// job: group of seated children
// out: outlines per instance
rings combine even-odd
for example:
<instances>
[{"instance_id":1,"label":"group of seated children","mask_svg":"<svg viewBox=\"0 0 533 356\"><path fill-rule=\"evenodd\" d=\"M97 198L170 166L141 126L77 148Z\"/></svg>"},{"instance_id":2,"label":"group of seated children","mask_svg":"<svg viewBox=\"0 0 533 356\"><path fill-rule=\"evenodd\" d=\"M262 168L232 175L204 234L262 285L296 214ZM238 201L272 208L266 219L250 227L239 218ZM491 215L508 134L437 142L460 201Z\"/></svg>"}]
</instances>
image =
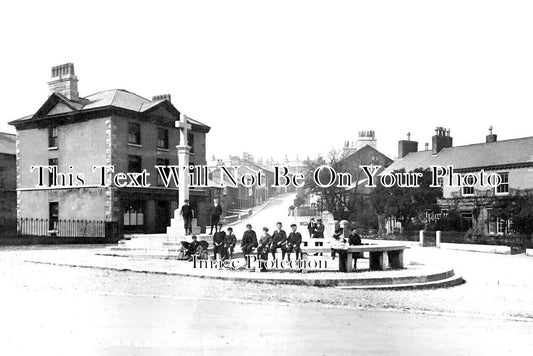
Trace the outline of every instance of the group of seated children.
<instances>
[{"instance_id":1,"label":"group of seated children","mask_svg":"<svg viewBox=\"0 0 533 356\"><path fill-rule=\"evenodd\" d=\"M288 236L282 228L282 223L278 222L276 225L276 229L270 236L268 227L263 227L261 236L258 242L256 234L251 225L247 224L241 243L241 248L245 256L252 254L255 248L259 259L268 260L269 253L271 254L273 259L275 259L277 250L281 250L282 256L282 261L287 255L287 258L290 262L290 254L294 252L295 254L295 258L301 257L301 250L300 246L302 242L302 236L297 230L297 224L291 224L291 231Z\"/></svg>"},{"instance_id":2,"label":"group of seated children","mask_svg":"<svg viewBox=\"0 0 533 356\"><path fill-rule=\"evenodd\" d=\"M291 231L288 236L282 228L282 222L276 223L276 229L271 236L267 227L263 227L260 239L258 241L256 233L252 228L251 224L247 224L241 242L241 248L244 256L252 254L255 249L259 259L267 260L270 252L274 260L277 251L281 249L282 259L290 259L290 254L294 252L297 260L301 255L301 251L300 246L302 242L302 236L297 230L297 224L291 224ZM217 231L213 234L213 259L232 259L234 250L237 240L231 227L228 227L226 232L222 230L222 224L219 223ZM192 260L194 255L201 259L207 259L207 253L208 243L205 241L198 241L196 235L192 235L192 242L182 241L182 259Z\"/></svg>"},{"instance_id":3,"label":"group of seated children","mask_svg":"<svg viewBox=\"0 0 533 356\"><path fill-rule=\"evenodd\" d=\"M297 259L302 257L301 247L302 239L301 235L297 230L297 224L290 224L291 230L288 236L282 228L282 222L276 223L276 229L270 236L268 227L263 227L261 236L258 241L256 233L252 228L252 224L247 224L241 240L241 248L244 256L253 254L255 249L259 260L268 260L270 254L272 255L272 259L276 259L276 252L281 249L281 259L284 260L286 255L290 262L290 254L294 252ZM232 228L228 227L226 232L222 230L222 224L218 223L218 228L213 237L213 259L220 260L233 259L233 255L237 240ZM339 255L341 270L346 268L347 251L346 250L348 246L361 245L361 239L357 232L357 228L352 229L348 239L345 238L343 228L338 228L332 238L331 243L331 253L332 259L335 259L337 254ZM199 259L208 259L208 241L198 241L196 235L192 235L192 242L182 241L182 259L192 260L195 255ZM356 269L357 259L363 257L361 253L353 253L354 269Z\"/></svg>"},{"instance_id":4,"label":"group of seated children","mask_svg":"<svg viewBox=\"0 0 533 356\"><path fill-rule=\"evenodd\" d=\"M222 230L222 224L219 222L217 230L213 236L214 254L216 257L218 253L224 259L232 259L235 246L237 241L236 237L233 233L233 229L230 227L227 228L227 233ZM191 261L195 255L198 259L207 260L208 258L208 241L198 241L197 235L192 235L192 242L182 241L181 246L180 259L185 259Z\"/></svg>"}]
</instances>

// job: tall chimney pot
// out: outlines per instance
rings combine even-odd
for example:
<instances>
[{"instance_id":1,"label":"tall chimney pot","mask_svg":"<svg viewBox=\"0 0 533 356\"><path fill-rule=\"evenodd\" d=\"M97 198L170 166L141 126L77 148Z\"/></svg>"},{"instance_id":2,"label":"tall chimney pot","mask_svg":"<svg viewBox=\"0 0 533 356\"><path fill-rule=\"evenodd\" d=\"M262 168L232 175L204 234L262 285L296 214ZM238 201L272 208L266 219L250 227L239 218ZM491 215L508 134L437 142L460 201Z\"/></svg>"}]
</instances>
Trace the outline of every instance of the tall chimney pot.
<instances>
[{"instance_id":1,"label":"tall chimney pot","mask_svg":"<svg viewBox=\"0 0 533 356\"><path fill-rule=\"evenodd\" d=\"M437 127L436 132L436 133L432 138L432 154L435 155L439 153L443 148L447 148L452 147L453 143L453 140L450 134L450 129L448 129L441 127Z\"/></svg>"},{"instance_id":2,"label":"tall chimney pot","mask_svg":"<svg viewBox=\"0 0 533 356\"><path fill-rule=\"evenodd\" d=\"M169 100L167 101L171 102L171 95L169 94L162 94L158 95L154 95L152 98L152 101L165 100Z\"/></svg>"},{"instance_id":3,"label":"tall chimney pot","mask_svg":"<svg viewBox=\"0 0 533 356\"><path fill-rule=\"evenodd\" d=\"M67 63L61 65L55 66L51 68L51 79L48 83L49 89L49 94L57 93L64 96L70 100L77 101L79 100L79 94L77 85L78 81L74 71L74 63Z\"/></svg>"}]
</instances>

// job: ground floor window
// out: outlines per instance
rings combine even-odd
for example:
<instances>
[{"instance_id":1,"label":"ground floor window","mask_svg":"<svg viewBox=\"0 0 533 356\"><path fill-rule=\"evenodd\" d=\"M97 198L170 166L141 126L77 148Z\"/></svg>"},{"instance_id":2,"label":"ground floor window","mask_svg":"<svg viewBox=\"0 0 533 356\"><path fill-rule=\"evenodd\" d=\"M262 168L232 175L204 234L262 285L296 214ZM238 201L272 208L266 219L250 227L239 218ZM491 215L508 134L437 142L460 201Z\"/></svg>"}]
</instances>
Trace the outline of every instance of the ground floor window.
<instances>
[{"instance_id":1,"label":"ground floor window","mask_svg":"<svg viewBox=\"0 0 533 356\"><path fill-rule=\"evenodd\" d=\"M123 221L124 229L127 231L143 230L145 223L145 206L144 201L138 200L133 201L129 201L124 204L124 212Z\"/></svg>"},{"instance_id":2,"label":"ground floor window","mask_svg":"<svg viewBox=\"0 0 533 356\"><path fill-rule=\"evenodd\" d=\"M503 235L508 234L513 232L513 225L511 219L505 219L499 216L495 213L489 209L488 230L489 234L494 235Z\"/></svg>"}]
</instances>

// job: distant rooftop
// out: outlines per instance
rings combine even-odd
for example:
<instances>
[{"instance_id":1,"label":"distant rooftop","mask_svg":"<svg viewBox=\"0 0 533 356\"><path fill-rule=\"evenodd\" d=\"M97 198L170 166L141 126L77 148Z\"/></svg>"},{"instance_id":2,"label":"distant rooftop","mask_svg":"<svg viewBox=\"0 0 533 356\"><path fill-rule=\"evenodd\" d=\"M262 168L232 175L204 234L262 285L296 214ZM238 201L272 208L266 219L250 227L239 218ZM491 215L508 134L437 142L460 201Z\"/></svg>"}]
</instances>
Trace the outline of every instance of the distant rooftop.
<instances>
[{"instance_id":1,"label":"distant rooftop","mask_svg":"<svg viewBox=\"0 0 533 356\"><path fill-rule=\"evenodd\" d=\"M14 134L0 132L0 154L10 154L15 155L16 151L16 135Z\"/></svg>"}]
</instances>

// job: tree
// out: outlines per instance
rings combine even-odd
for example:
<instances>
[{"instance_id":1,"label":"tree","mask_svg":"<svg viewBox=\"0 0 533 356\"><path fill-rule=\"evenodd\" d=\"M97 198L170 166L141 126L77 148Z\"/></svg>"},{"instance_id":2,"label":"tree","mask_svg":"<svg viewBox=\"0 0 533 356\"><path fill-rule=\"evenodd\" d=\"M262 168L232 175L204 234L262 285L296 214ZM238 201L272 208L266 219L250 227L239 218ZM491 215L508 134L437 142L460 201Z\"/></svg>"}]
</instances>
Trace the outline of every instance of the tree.
<instances>
[{"instance_id":1,"label":"tree","mask_svg":"<svg viewBox=\"0 0 533 356\"><path fill-rule=\"evenodd\" d=\"M315 160L308 159L305 163L306 164L305 173L305 181L304 188L308 191L316 194L319 198L319 203L322 209L330 212L336 220L350 219L354 220L354 216L357 212L358 200L358 183L362 174L359 166L366 163L360 162L355 162L355 167L347 167L346 162L343 160L348 156L342 151L331 150L326 161L321 155ZM339 187L336 181L332 186L326 188L318 186L315 180L314 172L321 166L328 166L334 169L338 173L350 173L352 184L350 188L343 187ZM320 182L328 182L332 176L328 170L322 170L319 175Z\"/></svg>"},{"instance_id":2,"label":"tree","mask_svg":"<svg viewBox=\"0 0 533 356\"><path fill-rule=\"evenodd\" d=\"M297 195L293 202L294 206L298 208L305 203L305 199L304 197Z\"/></svg>"},{"instance_id":3,"label":"tree","mask_svg":"<svg viewBox=\"0 0 533 356\"><path fill-rule=\"evenodd\" d=\"M425 222L425 218L421 216L428 211L434 212L438 210L437 199L442 198L442 188L430 188L432 177L429 169L416 168L413 172L422 174L419 180L419 187L401 187L397 184L390 187L385 187L378 181L377 186L369 196L377 213L381 217L379 223L379 232L382 233L385 221L384 218L388 218L395 217L401 224L404 231L414 219L412 218L418 217ZM405 169L392 171L392 174L401 174L405 173Z\"/></svg>"},{"instance_id":4,"label":"tree","mask_svg":"<svg viewBox=\"0 0 533 356\"><path fill-rule=\"evenodd\" d=\"M326 210L333 214L334 219L339 220L347 218L346 212L349 212L345 198L346 188L340 188L335 184L328 188L324 188L317 185L314 178L314 174L317 168L324 165L328 165L338 172L341 171L341 163L340 162L343 157L339 152L332 150L329 154L329 158L328 163L321 155L315 160L307 160L305 163L305 181L304 188L310 192L317 194L320 200L319 202L323 210ZM329 180L328 174L325 170L320 173L319 179L324 182Z\"/></svg>"}]
</instances>

